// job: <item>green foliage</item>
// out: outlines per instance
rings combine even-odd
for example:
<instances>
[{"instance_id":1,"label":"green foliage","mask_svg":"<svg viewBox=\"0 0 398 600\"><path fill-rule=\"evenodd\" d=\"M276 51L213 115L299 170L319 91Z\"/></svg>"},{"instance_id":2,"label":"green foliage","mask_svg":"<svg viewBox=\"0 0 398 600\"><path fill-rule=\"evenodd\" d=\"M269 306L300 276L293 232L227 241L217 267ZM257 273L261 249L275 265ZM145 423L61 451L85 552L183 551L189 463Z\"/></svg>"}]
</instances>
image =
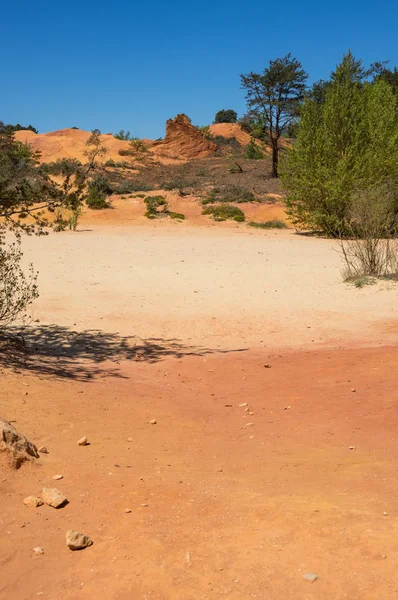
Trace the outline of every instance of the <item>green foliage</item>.
<instances>
[{"instance_id":1,"label":"green foliage","mask_svg":"<svg viewBox=\"0 0 398 600\"><path fill-rule=\"evenodd\" d=\"M221 109L223 110L218 111L215 116L214 123L236 123L237 121L237 112L231 109L224 110L226 109Z\"/></svg>"},{"instance_id":2,"label":"green foliage","mask_svg":"<svg viewBox=\"0 0 398 600\"><path fill-rule=\"evenodd\" d=\"M8 133L14 133L18 131L23 131L28 130L33 132L37 134L39 133L37 129L31 125L26 126L22 126L22 125L18 123L15 125L10 124L4 125L5 129Z\"/></svg>"},{"instance_id":3,"label":"green foliage","mask_svg":"<svg viewBox=\"0 0 398 600\"><path fill-rule=\"evenodd\" d=\"M130 131L126 131L125 133L124 129L121 129L118 133L114 134L114 137L119 140L128 141L132 138L131 137Z\"/></svg>"},{"instance_id":4,"label":"green foliage","mask_svg":"<svg viewBox=\"0 0 398 600\"><path fill-rule=\"evenodd\" d=\"M227 204L216 206L208 206L202 210L202 215L209 215L216 221L225 221L229 219L238 222L242 222L245 220L245 216L242 210L234 206Z\"/></svg>"},{"instance_id":5,"label":"green foliage","mask_svg":"<svg viewBox=\"0 0 398 600\"><path fill-rule=\"evenodd\" d=\"M118 152L119 155L122 156L133 156L137 153L134 150L126 148L127 149L120 149Z\"/></svg>"},{"instance_id":6,"label":"green foliage","mask_svg":"<svg viewBox=\"0 0 398 600\"><path fill-rule=\"evenodd\" d=\"M265 155L264 154L261 149L256 143L253 137L252 137L249 144L248 144L246 152L245 157L246 158L254 160L258 160L263 159Z\"/></svg>"},{"instance_id":7,"label":"green foliage","mask_svg":"<svg viewBox=\"0 0 398 600\"><path fill-rule=\"evenodd\" d=\"M99 129L94 129L86 142L86 149L83 154L87 157L89 165L92 169L94 167L96 162L99 158L104 157L108 150L103 146L101 139L101 133Z\"/></svg>"},{"instance_id":8,"label":"green foliage","mask_svg":"<svg viewBox=\"0 0 398 600\"><path fill-rule=\"evenodd\" d=\"M22 258L22 254L19 240L17 242L7 247L0 245L0 332L3 333L7 326L18 323L22 326L25 325L28 315L27 310L30 304L38 297L37 274L34 270L31 264L26 275L20 265Z\"/></svg>"},{"instance_id":9,"label":"green foliage","mask_svg":"<svg viewBox=\"0 0 398 600\"><path fill-rule=\"evenodd\" d=\"M184 220L185 218L184 214L169 211L168 206L165 196L150 196L143 198L146 205L146 211L143 215L150 219L154 219L164 217L169 217L176 220Z\"/></svg>"},{"instance_id":10,"label":"green foliage","mask_svg":"<svg viewBox=\"0 0 398 600\"><path fill-rule=\"evenodd\" d=\"M116 167L117 165L117 163L112 159L108 159L104 164L105 167Z\"/></svg>"},{"instance_id":11,"label":"green foliage","mask_svg":"<svg viewBox=\"0 0 398 600\"><path fill-rule=\"evenodd\" d=\"M278 220L268 220L270 221L260 222L249 222L248 225L254 228L267 229L286 229L287 227L286 223L282 221Z\"/></svg>"},{"instance_id":12,"label":"green foliage","mask_svg":"<svg viewBox=\"0 0 398 600\"><path fill-rule=\"evenodd\" d=\"M86 199L87 206L92 209L100 209L109 208L109 204L108 197L115 191L110 181L104 175L100 174L93 177L93 179L89 182L88 187L88 195Z\"/></svg>"},{"instance_id":13,"label":"green foliage","mask_svg":"<svg viewBox=\"0 0 398 600\"><path fill-rule=\"evenodd\" d=\"M289 54L282 58L271 60L268 67L264 69L262 74L252 72L246 75L241 75L241 83L246 92L246 100L249 111L247 116L248 120L260 124L264 135L264 140L268 142L272 149L272 177L278 177L279 147L279 139L291 122L297 119L306 89L307 74L299 61Z\"/></svg>"},{"instance_id":14,"label":"green foliage","mask_svg":"<svg viewBox=\"0 0 398 600\"><path fill-rule=\"evenodd\" d=\"M168 208L168 204L164 196L149 196L143 199L146 205L146 211L144 214L147 218L152 219L158 218L167 215Z\"/></svg>"},{"instance_id":15,"label":"green foliage","mask_svg":"<svg viewBox=\"0 0 398 600\"><path fill-rule=\"evenodd\" d=\"M366 73L352 55L348 53L337 68L326 90L324 102L320 103L309 98L305 101L296 144L286 152L283 168L282 180L287 193L287 209L294 223L304 229L314 230L338 237L349 232L352 224L351 209L353 198L367 190L371 190L390 181L398 181L398 100L389 84L379 79L373 83L361 81Z\"/></svg>"},{"instance_id":16,"label":"green foliage","mask_svg":"<svg viewBox=\"0 0 398 600\"><path fill-rule=\"evenodd\" d=\"M227 203L232 202L239 203L256 202L256 199L253 193L248 189L244 187L233 185L228 185L226 186L213 188L207 197L202 200L202 205L212 204L218 202L222 203L226 202Z\"/></svg>"}]
</instances>

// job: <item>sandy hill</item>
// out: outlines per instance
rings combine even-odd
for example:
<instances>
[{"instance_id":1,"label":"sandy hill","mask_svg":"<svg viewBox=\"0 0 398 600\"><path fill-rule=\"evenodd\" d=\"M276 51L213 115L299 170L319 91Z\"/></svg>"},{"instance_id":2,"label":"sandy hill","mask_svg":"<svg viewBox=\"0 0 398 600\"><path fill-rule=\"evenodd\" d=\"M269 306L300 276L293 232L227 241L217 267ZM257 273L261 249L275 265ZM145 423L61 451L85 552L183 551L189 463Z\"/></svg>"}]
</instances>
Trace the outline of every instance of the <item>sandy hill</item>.
<instances>
[{"instance_id":1,"label":"sandy hill","mask_svg":"<svg viewBox=\"0 0 398 600\"><path fill-rule=\"evenodd\" d=\"M166 124L166 135L163 141L142 140L154 158L160 162L166 164L178 161L183 161L210 156L216 152L217 146L212 142L206 139L202 132L190 124L189 118L182 114L173 119L169 119ZM15 135L16 139L24 143L30 144L33 149L41 152L41 162L50 162L62 158L74 158L86 163L85 151L90 132L77 129L68 128L48 133L36 134L29 130L18 131ZM107 151L105 160L124 161L136 162L138 156L121 156L118 151L130 149L129 142L116 139L112 134L101 134L101 140Z\"/></svg>"},{"instance_id":2,"label":"sandy hill","mask_svg":"<svg viewBox=\"0 0 398 600\"><path fill-rule=\"evenodd\" d=\"M214 136L221 136L227 138L235 138L239 143L243 145L247 145L250 143L251 137L248 133L244 132L239 124L225 123L218 123L210 125L209 132Z\"/></svg>"}]
</instances>

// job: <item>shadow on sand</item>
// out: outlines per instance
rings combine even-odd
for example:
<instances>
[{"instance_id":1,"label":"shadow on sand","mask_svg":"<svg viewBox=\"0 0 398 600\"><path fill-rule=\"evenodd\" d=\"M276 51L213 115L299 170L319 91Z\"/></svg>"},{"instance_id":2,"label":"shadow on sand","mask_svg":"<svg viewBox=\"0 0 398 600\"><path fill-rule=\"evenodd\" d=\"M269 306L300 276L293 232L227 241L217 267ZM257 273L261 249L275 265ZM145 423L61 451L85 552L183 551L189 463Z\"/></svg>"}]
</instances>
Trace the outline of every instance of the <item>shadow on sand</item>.
<instances>
[{"instance_id":1,"label":"shadow on sand","mask_svg":"<svg viewBox=\"0 0 398 600\"><path fill-rule=\"evenodd\" d=\"M117 333L110 333L98 330L75 331L65 326L53 325L41 325L26 328L22 334L17 331L8 330L8 336L0 340L0 367L11 369L18 372L27 371L33 374L82 381L89 381L97 377L114 377L125 378L118 367L108 363L118 364L122 361L137 361L149 363L155 363L169 357L180 358L188 356L203 356L213 354L244 351L246 349L227 350L213 349L197 346L188 346L175 339L152 338L144 340L135 336L123 336Z\"/></svg>"}]
</instances>

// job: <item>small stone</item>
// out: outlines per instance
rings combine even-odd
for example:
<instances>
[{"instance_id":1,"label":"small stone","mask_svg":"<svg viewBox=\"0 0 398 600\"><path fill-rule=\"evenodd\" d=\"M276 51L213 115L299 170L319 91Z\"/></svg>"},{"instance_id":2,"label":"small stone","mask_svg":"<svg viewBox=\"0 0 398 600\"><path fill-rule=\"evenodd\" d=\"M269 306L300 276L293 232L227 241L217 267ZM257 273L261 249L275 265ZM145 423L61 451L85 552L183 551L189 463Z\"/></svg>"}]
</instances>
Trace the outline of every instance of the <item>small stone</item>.
<instances>
[{"instance_id":1,"label":"small stone","mask_svg":"<svg viewBox=\"0 0 398 600\"><path fill-rule=\"evenodd\" d=\"M239 407L247 407L248 405L248 403L243 403L239 404Z\"/></svg>"},{"instance_id":2,"label":"small stone","mask_svg":"<svg viewBox=\"0 0 398 600\"><path fill-rule=\"evenodd\" d=\"M227 403L229 404L225 404L225 407L231 407L234 405Z\"/></svg>"},{"instance_id":3,"label":"small stone","mask_svg":"<svg viewBox=\"0 0 398 600\"><path fill-rule=\"evenodd\" d=\"M271 365L267 363L265 365L264 363L264 368L271 368Z\"/></svg>"},{"instance_id":4,"label":"small stone","mask_svg":"<svg viewBox=\"0 0 398 600\"><path fill-rule=\"evenodd\" d=\"M388 516L388 514L385 510L383 513L384 516Z\"/></svg>"},{"instance_id":5,"label":"small stone","mask_svg":"<svg viewBox=\"0 0 398 600\"><path fill-rule=\"evenodd\" d=\"M141 507L148 507L148 504L144 503L143 504L142 502Z\"/></svg>"},{"instance_id":6,"label":"small stone","mask_svg":"<svg viewBox=\"0 0 398 600\"><path fill-rule=\"evenodd\" d=\"M250 411L248 413L249 416L253 416L254 414L254 412Z\"/></svg>"},{"instance_id":7,"label":"small stone","mask_svg":"<svg viewBox=\"0 0 398 600\"><path fill-rule=\"evenodd\" d=\"M351 388L351 392L356 392L356 388Z\"/></svg>"},{"instance_id":8,"label":"small stone","mask_svg":"<svg viewBox=\"0 0 398 600\"><path fill-rule=\"evenodd\" d=\"M289 410L293 407L290 405L285 407L284 406L284 410Z\"/></svg>"},{"instance_id":9,"label":"small stone","mask_svg":"<svg viewBox=\"0 0 398 600\"><path fill-rule=\"evenodd\" d=\"M55 480L59 480L63 479L63 475L59 474L55 475L52 478Z\"/></svg>"},{"instance_id":10,"label":"small stone","mask_svg":"<svg viewBox=\"0 0 398 600\"><path fill-rule=\"evenodd\" d=\"M353 450L357 447L353 446L349 446L350 451L351 450Z\"/></svg>"},{"instance_id":11,"label":"small stone","mask_svg":"<svg viewBox=\"0 0 398 600\"><path fill-rule=\"evenodd\" d=\"M247 422L245 426L246 428L249 427L254 426L254 423L250 422L248 424Z\"/></svg>"},{"instance_id":12,"label":"small stone","mask_svg":"<svg viewBox=\"0 0 398 600\"><path fill-rule=\"evenodd\" d=\"M94 543L89 536L79 533L73 530L69 530L66 534L66 545L72 550L79 550L90 546Z\"/></svg>"},{"instance_id":13,"label":"small stone","mask_svg":"<svg viewBox=\"0 0 398 600\"><path fill-rule=\"evenodd\" d=\"M43 505L43 501L39 498L34 496L27 496L23 501L23 503L27 506L31 508L35 508L40 506Z\"/></svg>"},{"instance_id":14,"label":"small stone","mask_svg":"<svg viewBox=\"0 0 398 600\"><path fill-rule=\"evenodd\" d=\"M42 454L47 454L49 453L46 447L44 446L42 446L38 448L38 452Z\"/></svg>"},{"instance_id":15,"label":"small stone","mask_svg":"<svg viewBox=\"0 0 398 600\"><path fill-rule=\"evenodd\" d=\"M132 509L130 508L126 508L124 512L127 513L131 513L132 511Z\"/></svg>"},{"instance_id":16,"label":"small stone","mask_svg":"<svg viewBox=\"0 0 398 600\"><path fill-rule=\"evenodd\" d=\"M43 488L42 493L42 499L44 503L55 508L59 508L65 505L68 501L65 495L59 490L55 488Z\"/></svg>"},{"instance_id":17,"label":"small stone","mask_svg":"<svg viewBox=\"0 0 398 600\"><path fill-rule=\"evenodd\" d=\"M152 424L157 424L157 421L154 419L153 419L149 422Z\"/></svg>"},{"instance_id":18,"label":"small stone","mask_svg":"<svg viewBox=\"0 0 398 600\"><path fill-rule=\"evenodd\" d=\"M132 437L128 437L127 440L129 442L133 442L133 438Z\"/></svg>"},{"instance_id":19,"label":"small stone","mask_svg":"<svg viewBox=\"0 0 398 600\"><path fill-rule=\"evenodd\" d=\"M302 575L302 577L303 579L312 583L314 583L318 578L319 580L319 575L315 573L306 573Z\"/></svg>"},{"instance_id":20,"label":"small stone","mask_svg":"<svg viewBox=\"0 0 398 600\"><path fill-rule=\"evenodd\" d=\"M85 446L88 445L88 441L87 437L83 436L85 437L80 438L77 443L77 445L81 446Z\"/></svg>"},{"instance_id":21,"label":"small stone","mask_svg":"<svg viewBox=\"0 0 398 600\"><path fill-rule=\"evenodd\" d=\"M38 555L44 554L44 549L41 547L35 547L34 549L33 547L33 550L37 556Z\"/></svg>"}]
</instances>

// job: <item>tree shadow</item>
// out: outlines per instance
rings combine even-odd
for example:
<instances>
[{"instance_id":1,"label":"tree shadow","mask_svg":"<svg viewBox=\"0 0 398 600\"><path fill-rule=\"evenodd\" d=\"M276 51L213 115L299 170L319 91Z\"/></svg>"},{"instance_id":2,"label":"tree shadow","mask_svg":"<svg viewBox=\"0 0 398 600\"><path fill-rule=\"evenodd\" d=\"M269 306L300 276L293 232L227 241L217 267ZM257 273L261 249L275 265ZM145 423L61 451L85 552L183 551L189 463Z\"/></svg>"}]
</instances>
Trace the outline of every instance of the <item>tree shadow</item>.
<instances>
[{"instance_id":1,"label":"tree shadow","mask_svg":"<svg viewBox=\"0 0 398 600\"><path fill-rule=\"evenodd\" d=\"M0 367L11 369L18 372L27 371L39 375L86 382L98 377L110 377L127 378L120 372L120 368L111 364L117 365L122 361L133 361L151 363L156 363L168 357L180 358L188 356L203 356L213 354L243 351L247 349L224 350L195 346L188 346L175 339L155 338L143 339L136 336L124 336L99 330L74 331L68 327L53 324L27 327L22 334L19 330L10 328L7 333L7 337L0 338Z\"/></svg>"}]
</instances>

